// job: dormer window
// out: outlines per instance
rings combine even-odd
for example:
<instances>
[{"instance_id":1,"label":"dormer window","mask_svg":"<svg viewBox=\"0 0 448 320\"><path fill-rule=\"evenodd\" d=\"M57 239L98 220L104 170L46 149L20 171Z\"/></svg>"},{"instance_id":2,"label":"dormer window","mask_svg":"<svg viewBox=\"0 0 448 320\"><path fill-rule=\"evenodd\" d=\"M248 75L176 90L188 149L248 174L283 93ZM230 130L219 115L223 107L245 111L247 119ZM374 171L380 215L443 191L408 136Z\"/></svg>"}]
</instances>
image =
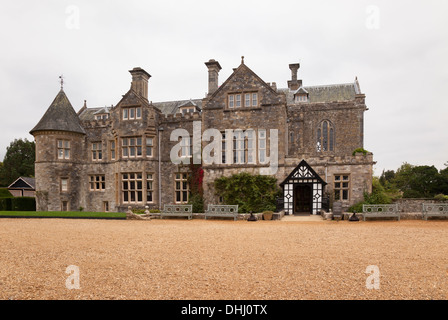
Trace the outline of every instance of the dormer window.
<instances>
[{"instance_id":1,"label":"dormer window","mask_svg":"<svg viewBox=\"0 0 448 320\"><path fill-rule=\"evenodd\" d=\"M109 114L99 114L95 115L95 120L107 120L109 118Z\"/></svg>"},{"instance_id":2,"label":"dormer window","mask_svg":"<svg viewBox=\"0 0 448 320\"><path fill-rule=\"evenodd\" d=\"M304 94L302 95L296 95L295 100L295 102L307 102L308 100L308 96Z\"/></svg>"},{"instance_id":3,"label":"dormer window","mask_svg":"<svg viewBox=\"0 0 448 320\"><path fill-rule=\"evenodd\" d=\"M294 94L294 101L297 103L309 102L308 101L309 94L307 90L306 90L302 87L301 87L295 91Z\"/></svg>"},{"instance_id":4,"label":"dormer window","mask_svg":"<svg viewBox=\"0 0 448 320\"><path fill-rule=\"evenodd\" d=\"M123 115L122 119L125 120L130 120L141 119L142 117L142 111L141 107L131 107L127 108L123 108L122 111L122 115Z\"/></svg>"},{"instance_id":5,"label":"dormer window","mask_svg":"<svg viewBox=\"0 0 448 320\"><path fill-rule=\"evenodd\" d=\"M195 107L183 107L185 108L181 108L180 107L179 112L184 115L188 113L194 113L195 111Z\"/></svg>"}]
</instances>

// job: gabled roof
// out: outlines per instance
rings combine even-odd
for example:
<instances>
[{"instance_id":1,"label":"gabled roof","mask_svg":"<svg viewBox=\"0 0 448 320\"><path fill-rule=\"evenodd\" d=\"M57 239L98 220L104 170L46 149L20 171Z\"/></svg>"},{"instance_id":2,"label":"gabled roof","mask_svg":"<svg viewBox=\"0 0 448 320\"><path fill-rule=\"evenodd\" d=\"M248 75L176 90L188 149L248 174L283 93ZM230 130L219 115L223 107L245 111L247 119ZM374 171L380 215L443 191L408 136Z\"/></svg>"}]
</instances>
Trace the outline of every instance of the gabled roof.
<instances>
[{"instance_id":1,"label":"gabled roof","mask_svg":"<svg viewBox=\"0 0 448 320\"><path fill-rule=\"evenodd\" d=\"M14 181L9 187L8 185L8 189L31 189L35 190L35 178L27 177L20 177Z\"/></svg>"},{"instance_id":2,"label":"gabled roof","mask_svg":"<svg viewBox=\"0 0 448 320\"><path fill-rule=\"evenodd\" d=\"M61 89L48 109L36 126L30 131L30 134L40 131L58 131L73 132L78 133L85 134L85 129L80 125L80 120L63 90Z\"/></svg>"},{"instance_id":3,"label":"gabled roof","mask_svg":"<svg viewBox=\"0 0 448 320\"><path fill-rule=\"evenodd\" d=\"M308 91L303 88L305 87L301 87L295 91L294 94L294 95L299 94L303 94L303 93L307 94L309 93Z\"/></svg>"},{"instance_id":4,"label":"gabled roof","mask_svg":"<svg viewBox=\"0 0 448 320\"><path fill-rule=\"evenodd\" d=\"M211 96L210 99L211 100L220 92L225 89L226 85L239 73L244 69L247 71L254 77L270 91L275 94L277 94L277 92L246 65L245 64L243 58L242 61L239 67L235 69L233 73L225 80Z\"/></svg>"},{"instance_id":5,"label":"gabled roof","mask_svg":"<svg viewBox=\"0 0 448 320\"><path fill-rule=\"evenodd\" d=\"M302 160L299 164L288 176L281 184L280 182L280 186L282 186L292 179L299 180L303 180L316 179L320 184L321 182L324 186L325 185L327 184L308 164L305 160Z\"/></svg>"}]
</instances>

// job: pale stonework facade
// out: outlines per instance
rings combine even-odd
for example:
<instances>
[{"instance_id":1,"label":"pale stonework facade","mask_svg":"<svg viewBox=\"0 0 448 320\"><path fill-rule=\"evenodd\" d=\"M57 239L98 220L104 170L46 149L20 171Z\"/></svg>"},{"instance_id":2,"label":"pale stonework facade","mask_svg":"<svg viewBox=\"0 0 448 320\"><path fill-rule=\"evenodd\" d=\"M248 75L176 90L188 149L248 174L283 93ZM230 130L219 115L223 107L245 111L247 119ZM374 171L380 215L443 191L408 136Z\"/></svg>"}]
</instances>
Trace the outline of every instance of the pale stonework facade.
<instances>
[{"instance_id":1,"label":"pale stonework facade","mask_svg":"<svg viewBox=\"0 0 448 320\"><path fill-rule=\"evenodd\" d=\"M345 208L363 199L363 192L371 192L373 157L371 153L353 155L354 150L364 147L364 113L367 108L357 80L347 84L320 86L305 86L297 78L298 64L289 65L292 75L285 89L277 88L276 83L265 83L243 61L221 85L218 81L221 66L216 60L206 61L209 83L208 92L204 98L154 103L148 97L149 74L139 67L130 70L132 77L131 88L115 106L88 109L86 104L76 113L62 89L35 128L31 130L36 142L36 188L37 210L51 211L83 209L87 211L125 211L129 205L136 208L162 208L163 204L186 203L189 197L188 173L191 166L183 164L174 164L170 155L173 148L179 148L181 155L192 161L194 155L193 144L199 141L203 150L210 142L198 140L208 129L216 129L223 137L232 130L233 138L222 144L220 163L202 164L204 172L203 184L205 205L219 203L220 197L215 192L213 185L216 178L242 172L266 174L270 158L275 153L270 150L274 138L277 143L277 164L273 173L284 192L280 202L284 205L286 214L308 213L319 214L330 201L342 201ZM175 129L185 129L192 138L172 141L170 137Z\"/></svg>"}]
</instances>

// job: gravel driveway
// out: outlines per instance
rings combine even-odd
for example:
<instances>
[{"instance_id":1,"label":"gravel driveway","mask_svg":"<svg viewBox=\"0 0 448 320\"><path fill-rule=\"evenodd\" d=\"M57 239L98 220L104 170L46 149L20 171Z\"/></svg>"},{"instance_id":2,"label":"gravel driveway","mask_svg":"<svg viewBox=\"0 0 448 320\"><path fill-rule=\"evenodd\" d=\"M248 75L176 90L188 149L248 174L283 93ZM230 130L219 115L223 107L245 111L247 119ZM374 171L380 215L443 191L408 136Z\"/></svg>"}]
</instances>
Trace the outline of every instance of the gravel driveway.
<instances>
[{"instance_id":1,"label":"gravel driveway","mask_svg":"<svg viewBox=\"0 0 448 320\"><path fill-rule=\"evenodd\" d=\"M5 219L0 220L0 299L186 299L190 300L203 299L295 300L300 299L435 299L446 300L448 296L448 221L369 221L365 222L331 221L310 222L199 220L168 219L144 221L46 219Z\"/></svg>"}]
</instances>

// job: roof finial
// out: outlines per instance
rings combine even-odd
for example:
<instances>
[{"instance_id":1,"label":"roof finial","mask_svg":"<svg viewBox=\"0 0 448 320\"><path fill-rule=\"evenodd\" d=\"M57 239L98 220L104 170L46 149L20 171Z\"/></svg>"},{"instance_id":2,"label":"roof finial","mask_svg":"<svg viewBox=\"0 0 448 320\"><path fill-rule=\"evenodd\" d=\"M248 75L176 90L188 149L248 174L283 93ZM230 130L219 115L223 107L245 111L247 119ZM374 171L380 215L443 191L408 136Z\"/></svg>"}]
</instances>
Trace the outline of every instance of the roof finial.
<instances>
[{"instance_id":1,"label":"roof finial","mask_svg":"<svg viewBox=\"0 0 448 320\"><path fill-rule=\"evenodd\" d=\"M61 75L59 76L61 87L61 91L63 88L63 84L64 82L63 77L64 79L63 75Z\"/></svg>"},{"instance_id":2,"label":"roof finial","mask_svg":"<svg viewBox=\"0 0 448 320\"><path fill-rule=\"evenodd\" d=\"M244 56L241 56L241 60L242 58L241 63L244 64Z\"/></svg>"}]
</instances>

